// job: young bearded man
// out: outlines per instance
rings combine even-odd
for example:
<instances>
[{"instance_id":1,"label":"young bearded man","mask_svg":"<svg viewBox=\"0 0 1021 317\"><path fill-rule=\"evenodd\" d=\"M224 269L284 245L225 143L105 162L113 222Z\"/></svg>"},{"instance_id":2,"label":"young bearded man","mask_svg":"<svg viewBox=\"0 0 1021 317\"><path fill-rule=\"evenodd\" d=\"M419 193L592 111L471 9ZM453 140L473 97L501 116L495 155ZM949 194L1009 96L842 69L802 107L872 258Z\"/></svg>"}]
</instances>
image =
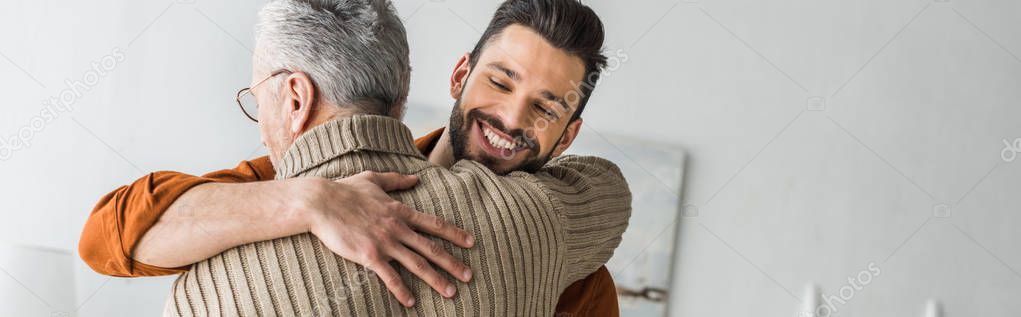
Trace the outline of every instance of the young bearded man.
<instances>
[{"instance_id":1,"label":"young bearded man","mask_svg":"<svg viewBox=\"0 0 1021 317\"><path fill-rule=\"evenodd\" d=\"M513 243L523 235L504 242L476 229L469 234L439 219L460 220L459 216L434 217L393 202L383 191L410 189L419 179L390 173L362 173L333 182L314 177L282 179L297 176L339 177L357 173L357 168L339 169L329 173L277 173L304 162L283 161L285 157L307 157L290 145L310 146L306 133L311 130L330 137L321 126L324 122L350 126L393 126L380 119L333 121L357 114L381 114L399 118L407 89L407 72L363 72L333 64L309 62L296 69L269 69L258 61L300 56L300 52L280 48L304 44L282 40L266 46L260 37L253 75L259 74L248 92L269 104L279 104L278 95L293 94L292 103L305 106L259 124L274 164L267 157L241 163L237 168L197 177L169 172L154 173L103 198L88 222L81 239L80 254L99 273L122 276L170 275L188 270L188 265L198 262L214 277L210 260L244 252L222 252L247 243L311 232L335 253L377 272L400 302L409 306L415 299L387 261L399 262L445 297L452 297L455 287L424 261L428 260L464 282L473 278L465 265L470 253L423 237L415 229L471 248L474 235L490 243ZM544 173L539 169L566 149L579 131L581 113L605 60L599 52L602 44L602 25L592 11L573 0L566 1L509 1L503 4L473 52L462 57L451 78L451 94L456 101L448 131L436 130L417 144L433 164L450 167L463 158L483 163L498 176L516 170ZM586 315L595 313L616 314L616 297L607 271L603 268L565 290L556 312ZM302 7L326 11L339 20L354 19L359 12L379 9L380 2L365 5L358 1L293 1L302 5L263 12L263 19L287 20L289 14L303 14ZM386 87L381 91L398 91L385 98L359 82L315 80L334 71L374 77L366 82ZM404 29L396 19L368 22L376 28L400 28L400 35L376 40L400 47ZM405 46L403 59L398 52L391 60L379 59L388 55L369 50L347 53L371 55L381 65L407 65ZM612 235L588 255L604 263L615 244ZM541 304L488 304L491 309L511 307L521 314ZM438 207L405 196L407 191L395 195L422 207ZM203 275L188 271L176 285L185 290L188 278ZM384 165L372 170L409 172ZM267 288L248 295L259 294L280 295ZM348 150L350 144L320 149ZM433 301L430 307L443 311L444 306ZM344 55L353 64L361 56ZM330 312L343 305L330 301ZM425 210L438 215L450 214L439 210ZM401 136L401 129L383 129ZM251 117L268 115L250 110ZM565 219L584 223L589 218ZM273 85L287 88L274 93ZM473 208L500 208L481 204ZM285 285L285 296L294 293ZM316 55L305 60L324 60ZM452 305L455 312L466 307ZM263 250L248 244L249 250Z\"/></svg>"}]
</instances>

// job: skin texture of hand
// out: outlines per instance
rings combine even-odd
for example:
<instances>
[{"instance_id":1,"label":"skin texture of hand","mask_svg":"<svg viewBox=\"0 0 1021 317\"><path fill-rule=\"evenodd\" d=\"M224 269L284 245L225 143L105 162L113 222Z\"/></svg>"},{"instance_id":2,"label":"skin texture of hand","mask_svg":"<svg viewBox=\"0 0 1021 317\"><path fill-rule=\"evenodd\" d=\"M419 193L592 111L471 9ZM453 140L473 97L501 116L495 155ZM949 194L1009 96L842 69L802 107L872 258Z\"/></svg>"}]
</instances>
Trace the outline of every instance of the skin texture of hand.
<instances>
[{"instance_id":1,"label":"skin texture of hand","mask_svg":"<svg viewBox=\"0 0 1021 317\"><path fill-rule=\"evenodd\" d=\"M300 192L304 197L297 200L308 204L297 208L311 212L309 231L318 237L331 251L344 258L358 263L375 272L399 301L407 307L414 305L415 299L390 262L396 261L420 278L445 297L453 297L456 287L433 268L434 264L463 282L468 282L472 275L470 269L451 255L439 244L419 233L428 234L451 242L460 247L469 248L473 246L474 240L470 234L434 216L416 211L388 196L386 192L397 191L412 188L418 181L417 176L392 173L363 172L356 175L335 181L325 181Z\"/></svg>"}]
</instances>

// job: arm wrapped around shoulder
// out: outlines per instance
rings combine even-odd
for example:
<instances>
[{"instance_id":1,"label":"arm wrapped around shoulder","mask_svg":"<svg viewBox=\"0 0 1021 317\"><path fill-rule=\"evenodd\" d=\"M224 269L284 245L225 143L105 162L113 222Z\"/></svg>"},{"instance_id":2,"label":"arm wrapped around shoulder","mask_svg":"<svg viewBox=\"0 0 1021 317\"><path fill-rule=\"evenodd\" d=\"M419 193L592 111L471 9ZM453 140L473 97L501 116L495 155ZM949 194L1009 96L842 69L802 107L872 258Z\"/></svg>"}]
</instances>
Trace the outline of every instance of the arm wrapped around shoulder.
<instances>
[{"instance_id":1,"label":"arm wrapped around shoulder","mask_svg":"<svg viewBox=\"0 0 1021 317\"><path fill-rule=\"evenodd\" d=\"M606 263L611 258L627 227L631 211L631 193L624 177L620 170L614 163L598 157L567 155L552 160L535 175L550 196L564 225L567 250L567 273L564 283L571 283L590 274Z\"/></svg>"}]
</instances>

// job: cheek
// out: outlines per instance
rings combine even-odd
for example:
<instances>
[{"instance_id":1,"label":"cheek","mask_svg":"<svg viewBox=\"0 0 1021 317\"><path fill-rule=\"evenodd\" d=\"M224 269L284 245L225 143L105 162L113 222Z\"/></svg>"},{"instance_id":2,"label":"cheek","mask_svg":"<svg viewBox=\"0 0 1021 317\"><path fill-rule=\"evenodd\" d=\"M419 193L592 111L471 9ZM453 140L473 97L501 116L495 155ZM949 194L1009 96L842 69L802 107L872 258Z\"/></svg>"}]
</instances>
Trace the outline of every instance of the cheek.
<instances>
[{"instance_id":1,"label":"cheek","mask_svg":"<svg viewBox=\"0 0 1021 317\"><path fill-rule=\"evenodd\" d=\"M470 83L466 87L461 96L461 102L463 109L469 110L475 108L497 105L503 104L504 98L510 98L506 95L495 90L483 83Z\"/></svg>"},{"instance_id":2,"label":"cheek","mask_svg":"<svg viewBox=\"0 0 1021 317\"><path fill-rule=\"evenodd\" d=\"M267 104L267 107L260 107L259 114L259 121L264 123L267 128L267 136L276 137L287 132L289 128L289 120L287 110L276 104Z\"/></svg>"},{"instance_id":3,"label":"cheek","mask_svg":"<svg viewBox=\"0 0 1021 317\"><path fill-rule=\"evenodd\" d=\"M280 119L280 115L275 111L276 109L269 107L260 108L259 115L260 131L264 143L269 147L271 151L282 151L281 147L285 142L284 138L286 135L286 128Z\"/></svg>"},{"instance_id":4,"label":"cheek","mask_svg":"<svg viewBox=\"0 0 1021 317\"><path fill-rule=\"evenodd\" d=\"M534 129L536 132L535 138L539 144L540 151L544 153L556 146L558 142L564 127L560 125L549 124L548 122L543 119L539 119L533 123Z\"/></svg>"},{"instance_id":5,"label":"cheek","mask_svg":"<svg viewBox=\"0 0 1021 317\"><path fill-rule=\"evenodd\" d=\"M480 99L476 96L472 94L464 94L459 101L462 113L465 117L469 111L473 109L478 108L481 103Z\"/></svg>"},{"instance_id":6,"label":"cheek","mask_svg":"<svg viewBox=\"0 0 1021 317\"><path fill-rule=\"evenodd\" d=\"M262 94L257 95L257 104L259 105L258 116L260 119L264 117L271 120L279 116L280 108L280 101L275 96L273 91L267 89L259 92Z\"/></svg>"},{"instance_id":7,"label":"cheek","mask_svg":"<svg viewBox=\"0 0 1021 317\"><path fill-rule=\"evenodd\" d=\"M262 141L266 146L271 148L275 146L275 136L273 132L274 131L271 125L269 125L267 121L262 121L260 117L260 132Z\"/></svg>"}]
</instances>

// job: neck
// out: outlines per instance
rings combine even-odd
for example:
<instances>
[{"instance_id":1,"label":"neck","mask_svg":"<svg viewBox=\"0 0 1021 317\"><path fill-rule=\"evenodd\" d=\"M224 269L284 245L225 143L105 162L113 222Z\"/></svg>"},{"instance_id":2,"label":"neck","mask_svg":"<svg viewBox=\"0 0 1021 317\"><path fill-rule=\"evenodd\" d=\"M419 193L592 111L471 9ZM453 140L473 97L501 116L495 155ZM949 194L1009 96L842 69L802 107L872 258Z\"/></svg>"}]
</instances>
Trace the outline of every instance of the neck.
<instances>
[{"instance_id":1,"label":"neck","mask_svg":"<svg viewBox=\"0 0 1021 317\"><path fill-rule=\"evenodd\" d=\"M324 123L335 120L350 117L361 113L344 108L333 106L320 106L320 111L313 112L313 117L308 122L306 126L306 131Z\"/></svg>"},{"instance_id":2,"label":"neck","mask_svg":"<svg viewBox=\"0 0 1021 317\"><path fill-rule=\"evenodd\" d=\"M454 155L448 131L444 130L435 146L430 153L428 160L433 164L448 168L454 164Z\"/></svg>"}]
</instances>

